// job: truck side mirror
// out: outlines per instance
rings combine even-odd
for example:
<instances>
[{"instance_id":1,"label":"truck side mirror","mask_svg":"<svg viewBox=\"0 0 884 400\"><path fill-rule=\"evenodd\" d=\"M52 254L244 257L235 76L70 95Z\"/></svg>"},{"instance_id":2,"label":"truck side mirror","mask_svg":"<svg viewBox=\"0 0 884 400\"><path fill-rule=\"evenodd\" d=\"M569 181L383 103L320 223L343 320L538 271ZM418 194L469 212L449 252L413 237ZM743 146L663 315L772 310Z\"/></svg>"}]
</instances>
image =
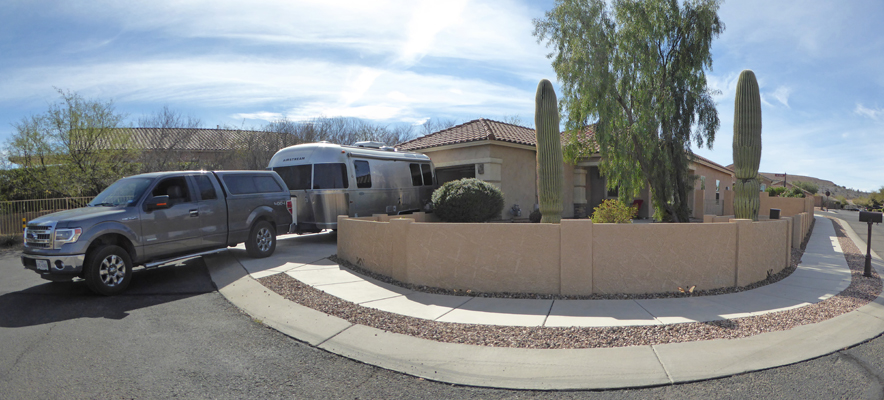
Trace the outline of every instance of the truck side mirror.
<instances>
[{"instance_id":1,"label":"truck side mirror","mask_svg":"<svg viewBox=\"0 0 884 400\"><path fill-rule=\"evenodd\" d=\"M167 209L171 207L170 199L168 195L162 195L149 198L145 201L144 206L145 211L151 211L159 209Z\"/></svg>"}]
</instances>

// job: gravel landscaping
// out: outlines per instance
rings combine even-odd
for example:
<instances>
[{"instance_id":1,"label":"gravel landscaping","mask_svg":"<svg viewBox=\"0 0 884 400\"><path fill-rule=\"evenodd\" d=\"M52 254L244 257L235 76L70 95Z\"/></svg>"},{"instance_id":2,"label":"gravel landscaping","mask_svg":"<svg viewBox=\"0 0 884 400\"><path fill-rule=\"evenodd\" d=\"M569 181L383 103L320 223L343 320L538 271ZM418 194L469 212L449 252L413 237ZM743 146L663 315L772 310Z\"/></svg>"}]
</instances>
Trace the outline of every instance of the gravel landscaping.
<instances>
[{"instance_id":1,"label":"gravel landscaping","mask_svg":"<svg viewBox=\"0 0 884 400\"><path fill-rule=\"evenodd\" d=\"M876 298L882 289L882 282L874 269L871 278L863 278L864 255L846 235L843 228L833 219L833 224L848 265L852 273L852 281L849 287L834 297L809 306L759 316L709 322L654 326L590 328L582 327L561 328L553 327L513 327L439 322L400 315L363 307L327 294L284 274L277 274L259 279L262 284L291 301L338 317L353 323L436 341L487 346L547 349L596 348L662 344L702 340L743 338L761 333L790 329L796 326L820 322L851 311L868 303ZM399 284L410 289L434 293L493 297L564 299L637 299L687 296L689 294L675 293L651 295L600 295L576 297L521 294L503 294L471 293L405 285ZM795 270L803 253L801 249L793 249L791 266L782 272L771 276L764 281L744 287L692 293L692 296L731 293L750 289L783 279ZM344 263L344 267L386 282L398 283L387 278L372 274Z\"/></svg>"}]
</instances>

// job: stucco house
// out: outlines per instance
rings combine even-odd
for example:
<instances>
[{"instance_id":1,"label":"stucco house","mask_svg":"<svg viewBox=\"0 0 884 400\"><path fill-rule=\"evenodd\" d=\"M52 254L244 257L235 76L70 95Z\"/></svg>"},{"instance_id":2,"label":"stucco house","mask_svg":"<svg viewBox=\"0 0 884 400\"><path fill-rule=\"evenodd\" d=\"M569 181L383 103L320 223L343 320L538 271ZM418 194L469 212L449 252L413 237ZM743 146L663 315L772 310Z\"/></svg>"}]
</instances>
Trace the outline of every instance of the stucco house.
<instances>
[{"instance_id":1,"label":"stucco house","mask_svg":"<svg viewBox=\"0 0 884 400\"><path fill-rule=\"evenodd\" d=\"M492 120L480 118L397 145L397 149L425 153L432 159L436 169L439 183L467 177L473 177L496 185L504 192L505 206L501 220L524 219L537 205L536 182L536 146L535 131L530 128ZM617 197L617 193L606 189L606 182L599 172L600 154L595 154L578 161L576 165L564 163L563 218L580 218L590 215L593 209L606 199ZM691 172L699 177L695 185L695 193L689 202L695 218L702 219L703 214L723 215L725 198L732 198L733 172L712 161L698 156L691 166ZM638 217L645 218L653 215L653 209L650 201L649 190L645 189L636 200L642 200Z\"/></svg>"}]
</instances>

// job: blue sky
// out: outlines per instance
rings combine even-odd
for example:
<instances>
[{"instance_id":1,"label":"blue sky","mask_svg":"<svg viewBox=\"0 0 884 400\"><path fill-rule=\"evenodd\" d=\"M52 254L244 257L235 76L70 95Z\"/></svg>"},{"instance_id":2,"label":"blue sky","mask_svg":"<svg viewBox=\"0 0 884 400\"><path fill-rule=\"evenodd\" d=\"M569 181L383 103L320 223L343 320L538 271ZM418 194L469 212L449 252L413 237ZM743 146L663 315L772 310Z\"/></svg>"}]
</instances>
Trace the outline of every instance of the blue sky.
<instances>
[{"instance_id":1,"label":"blue sky","mask_svg":"<svg viewBox=\"0 0 884 400\"><path fill-rule=\"evenodd\" d=\"M257 127L275 118L307 119L318 116L354 116L386 124L418 124L429 118L453 118L461 122L480 117L495 119L515 116L532 125L534 92L539 79L556 80L545 49L532 35L532 20L553 6L551 1L334 1L155 1L147 2L6 0L0 11L0 142L5 143L14 131L13 123L28 115L42 113L58 96L53 87L75 91L88 98L114 99L118 111L128 113L131 124L143 114L155 112L164 106L199 117L208 128L220 124ZM875 190L884 184L884 85L884 2L877 0L777 2L746 0L724 2L719 14L727 29L713 44L713 69L709 74L710 85L723 93L717 97L721 126L712 149L695 149L697 153L724 165L732 163L733 96L737 77L742 69L753 69L759 80L763 103L763 136L762 171L814 176L856 189Z\"/></svg>"}]
</instances>

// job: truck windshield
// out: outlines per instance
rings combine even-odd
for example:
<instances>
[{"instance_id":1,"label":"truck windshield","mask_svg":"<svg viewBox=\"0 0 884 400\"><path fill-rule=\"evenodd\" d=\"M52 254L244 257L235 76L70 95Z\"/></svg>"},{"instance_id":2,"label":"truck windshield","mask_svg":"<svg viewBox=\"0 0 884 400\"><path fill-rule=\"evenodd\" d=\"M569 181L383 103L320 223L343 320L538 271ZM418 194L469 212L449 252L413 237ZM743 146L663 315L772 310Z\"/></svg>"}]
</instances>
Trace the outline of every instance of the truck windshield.
<instances>
[{"instance_id":1,"label":"truck windshield","mask_svg":"<svg viewBox=\"0 0 884 400\"><path fill-rule=\"evenodd\" d=\"M117 206L124 205L126 206L134 204L142 195L153 180L149 178L127 178L119 180L103 191L90 202L87 206Z\"/></svg>"}]
</instances>

